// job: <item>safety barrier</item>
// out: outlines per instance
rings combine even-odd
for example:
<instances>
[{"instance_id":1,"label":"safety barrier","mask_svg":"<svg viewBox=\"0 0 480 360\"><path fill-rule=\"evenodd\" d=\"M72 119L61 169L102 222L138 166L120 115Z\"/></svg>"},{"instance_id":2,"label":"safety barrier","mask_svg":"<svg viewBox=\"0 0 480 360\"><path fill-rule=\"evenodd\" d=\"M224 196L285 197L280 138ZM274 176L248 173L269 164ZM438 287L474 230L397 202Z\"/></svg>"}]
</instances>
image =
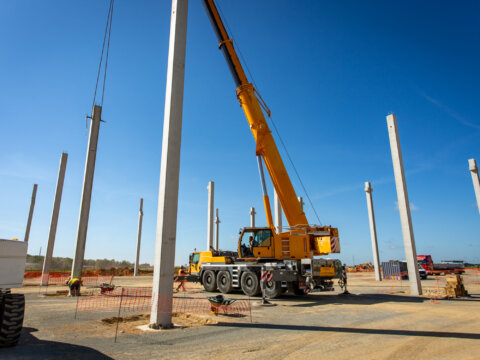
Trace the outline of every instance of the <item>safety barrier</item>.
<instances>
[{"instance_id":1,"label":"safety barrier","mask_svg":"<svg viewBox=\"0 0 480 360\"><path fill-rule=\"evenodd\" d=\"M464 285L465 284L467 284L480 285L480 269L475 269L477 268L473 269L464 269L466 270L465 275L463 278Z\"/></svg>"},{"instance_id":2,"label":"safety barrier","mask_svg":"<svg viewBox=\"0 0 480 360\"><path fill-rule=\"evenodd\" d=\"M98 285L104 283L109 283L113 280L113 276L105 276L98 275L94 276L86 276L81 278L84 285ZM57 276L53 275L47 276L49 275L44 275L44 279L46 276L48 279L48 285L65 285L70 277L69 275L65 275ZM32 281L39 282L40 284L44 283L42 276L38 277L32 278L27 279Z\"/></svg>"},{"instance_id":3,"label":"safety barrier","mask_svg":"<svg viewBox=\"0 0 480 360\"><path fill-rule=\"evenodd\" d=\"M212 305L206 298L198 293L194 293L190 294L186 293L176 296L160 296L158 302L156 297L152 297L152 288L117 288L111 291L95 294L91 296L83 296L78 298L77 307L77 312L90 311L102 311L107 312L112 311L131 312L147 312L151 311L152 307L157 307L159 313L184 313L207 314L212 312ZM227 306L223 305L218 306L218 313L237 316L250 314L250 302L246 300L237 300L232 304Z\"/></svg>"}]
</instances>

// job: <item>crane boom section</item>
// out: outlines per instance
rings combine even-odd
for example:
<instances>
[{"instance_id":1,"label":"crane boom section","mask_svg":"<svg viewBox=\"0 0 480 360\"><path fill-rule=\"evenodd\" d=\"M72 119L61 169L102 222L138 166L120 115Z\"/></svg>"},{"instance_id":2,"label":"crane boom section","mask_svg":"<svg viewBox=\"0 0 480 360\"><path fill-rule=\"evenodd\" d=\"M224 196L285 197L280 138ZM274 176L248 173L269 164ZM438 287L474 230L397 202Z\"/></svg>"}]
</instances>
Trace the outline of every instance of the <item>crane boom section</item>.
<instances>
[{"instance_id":1,"label":"crane boom section","mask_svg":"<svg viewBox=\"0 0 480 360\"><path fill-rule=\"evenodd\" d=\"M262 156L290 227L308 227L308 221L299 203L294 189L287 172L284 164L269 128L254 88L253 84L249 83L235 50L232 39L230 39L213 0L202 0L213 27L219 43L219 47L223 54L226 60L237 88L236 91L237 97L245 114L256 143L256 155Z\"/></svg>"}]
</instances>

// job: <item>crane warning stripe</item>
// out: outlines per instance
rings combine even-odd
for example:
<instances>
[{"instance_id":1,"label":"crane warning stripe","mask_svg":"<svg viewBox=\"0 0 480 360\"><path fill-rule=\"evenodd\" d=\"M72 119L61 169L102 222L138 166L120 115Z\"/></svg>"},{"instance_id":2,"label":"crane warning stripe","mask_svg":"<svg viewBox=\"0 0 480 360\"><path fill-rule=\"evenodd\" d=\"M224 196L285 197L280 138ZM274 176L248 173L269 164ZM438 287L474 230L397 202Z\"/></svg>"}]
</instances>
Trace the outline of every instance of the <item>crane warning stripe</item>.
<instances>
[{"instance_id":1,"label":"crane warning stripe","mask_svg":"<svg viewBox=\"0 0 480 360\"><path fill-rule=\"evenodd\" d=\"M338 237L331 237L330 242L331 248L331 252L334 253L339 252L339 250Z\"/></svg>"},{"instance_id":2,"label":"crane warning stripe","mask_svg":"<svg viewBox=\"0 0 480 360\"><path fill-rule=\"evenodd\" d=\"M262 271L261 280L262 281L273 281L273 272L268 270L264 271Z\"/></svg>"}]
</instances>

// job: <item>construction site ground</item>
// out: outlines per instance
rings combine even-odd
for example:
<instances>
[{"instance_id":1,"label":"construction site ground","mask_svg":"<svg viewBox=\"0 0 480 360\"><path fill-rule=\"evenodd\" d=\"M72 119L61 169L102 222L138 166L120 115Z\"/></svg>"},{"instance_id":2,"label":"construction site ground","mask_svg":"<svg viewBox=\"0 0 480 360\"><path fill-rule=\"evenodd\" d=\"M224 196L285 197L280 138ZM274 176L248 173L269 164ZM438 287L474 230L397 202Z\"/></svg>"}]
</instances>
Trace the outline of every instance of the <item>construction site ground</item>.
<instances>
[{"instance_id":1,"label":"construction site ground","mask_svg":"<svg viewBox=\"0 0 480 360\"><path fill-rule=\"evenodd\" d=\"M312 358L333 359L478 359L480 351L480 272L472 271L464 275L465 286L472 297L440 300L445 279L433 277L421 281L427 296L418 297L409 295L408 281L388 280L376 283L373 273L350 273L348 286L351 296L341 296L337 285L334 292L309 294L303 297L286 295L272 301L276 306L260 306L258 298L247 298L241 293L228 294L229 297L250 300L251 314L239 317L208 314L177 314L172 318L177 327L171 330L143 331L137 327L148 323L149 313L124 314L118 324L118 336L114 343L117 324L115 311L87 311L78 313L75 321L76 298L63 295L57 291L65 290L65 286L40 287L31 280L26 281L24 287L14 291L25 293L27 304L23 331L18 347L0 349L0 359L176 359L183 358L214 359L297 359ZM149 287L153 281L151 276L136 277L115 277L114 284L118 287ZM200 285L187 283L187 293L179 292L174 296L189 296L191 290L201 297L215 295L203 291ZM84 293L95 290L83 287Z\"/></svg>"}]
</instances>

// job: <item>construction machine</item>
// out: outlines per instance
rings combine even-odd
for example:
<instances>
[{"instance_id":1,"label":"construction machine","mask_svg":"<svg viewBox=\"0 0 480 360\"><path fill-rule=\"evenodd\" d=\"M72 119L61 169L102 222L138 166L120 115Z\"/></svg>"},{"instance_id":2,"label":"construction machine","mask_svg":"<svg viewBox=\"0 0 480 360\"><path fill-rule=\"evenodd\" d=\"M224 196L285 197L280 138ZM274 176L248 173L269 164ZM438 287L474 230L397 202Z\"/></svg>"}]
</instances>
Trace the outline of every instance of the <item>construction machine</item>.
<instances>
[{"instance_id":1,"label":"construction machine","mask_svg":"<svg viewBox=\"0 0 480 360\"><path fill-rule=\"evenodd\" d=\"M227 294L235 288L241 288L246 295L253 296L259 294L261 274L270 272L265 288L266 296L272 298L279 296L286 288L299 295L315 289L332 290L333 279L341 276L341 261L314 257L340 252L338 229L330 226L316 226L309 223L298 199L263 112L270 116L270 111L252 84L248 80L237 55L233 41L228 34L213 0L202 0L207 13L219 42L219 47L225 58L236 86L236 95L245 114L256 143L256 152L267 222L267 227L247 227L242 229L238 242L238 253L216 251L194 252L190 257L190 276L198 279L207 291L219 290ZM273 223L271 209L264 174L264 163L278 196L289 226L285 231L277 230Z\"/></svg>"}]
</instances>

